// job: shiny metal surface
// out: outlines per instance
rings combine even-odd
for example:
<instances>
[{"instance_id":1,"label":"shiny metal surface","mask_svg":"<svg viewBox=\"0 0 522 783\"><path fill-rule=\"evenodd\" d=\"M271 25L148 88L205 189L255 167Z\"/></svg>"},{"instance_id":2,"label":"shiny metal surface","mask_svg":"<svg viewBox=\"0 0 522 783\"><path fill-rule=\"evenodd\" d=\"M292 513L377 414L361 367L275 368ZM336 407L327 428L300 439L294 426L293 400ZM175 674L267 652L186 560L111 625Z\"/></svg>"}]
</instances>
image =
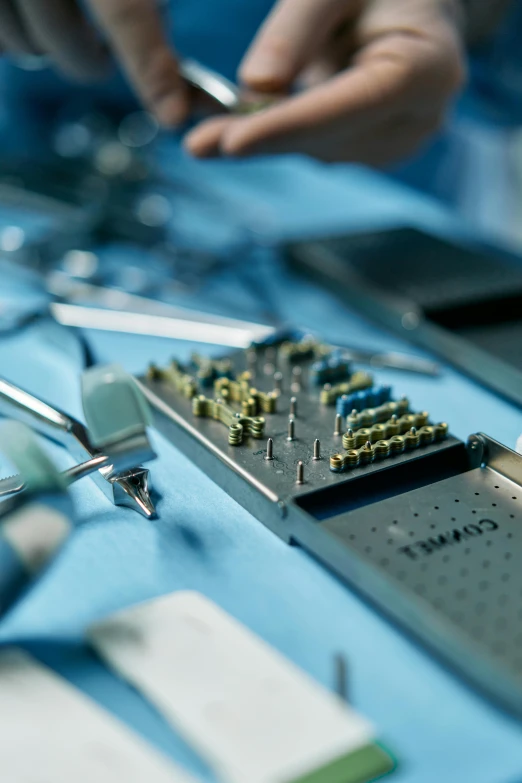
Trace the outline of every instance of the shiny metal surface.
<instances>
[{"instance_id":1,"label":"shiny metal surface","mask_svg":"<svg viewBox=\"0 0 522 783\"><path fill-rule=\"evenodd\" d=\"M168 315L98 308L66 303L52 303L50 308L53 315L60 324L67 326L167 338L209 344L220 345L235 348L245 348L254 340L263 339L274 331L272 327L255 324L247 325L240 321L233 325L233 319L207 316L202 322L193 319L174 317ZM169 306L158 303L158 312L163 312Z\"/></svg>"},{"instance_id":2,"label":"shiny metal surface","mask_svg":"<svg viewBox=\"0 0 522 783\"><path fill-rule=\"evenodd\" d=\"M80 422L5 380L0 378L0 415L21 421L39 433L60 443L77 459L84 461L100 456L100 452L91 446L86 428ZM138 511L148 518L155 516L155 508L150 496L148 484L149 471L141 466L122 472L115 472L111 465L106 465L91 475L97 485L114 505L123 505Z\"/></svg>"},{"instance_id":3,"label":"shiny metal surface","mask_svg":"<svg viewBox=\"0 0 522 783\"><path fill-rule=\"evenodd\" d=\"M254 383L261 389L273 384L273 368L269 376L262 371L268 359L284 374L277 412L266 417L266 434L271 440L268 456L266 445L251 440L239 447L229 446L223 428L209 419L193 419L190 403L164 382L150 378L140 381L155 411L157 427L262 523L287 542L297 544L377 604L439 654L475 686L516 714L522 715L522 612L518 598L522 591L521 556L522 457L481 434L470 437L468 446L450 436L444 441L339 474L329 470L329 455L340 448L334 432L335 408L318 405L318 390L308 386L308 368L303 363L294 440L286 439L293 370L280 361L272 348L266 347L250 365L256 374ZM245 369L246 357L235 360L235 372ZM314 445L319 436L324 449L318 460Z\"/></svg>"},{"instance_id":4,"label":"shiny metal surface","mask_svg":"<svg viewBox=\"0 0 522 783\"><path fill-rule=\"evenodd\" d=\"M26 487L20 475L19 474L7 477L0 480L0 498L11 495L16 494L22 491Z\"/></svg>"},{"instance_id":5,"label":"shiny metal surface","mask_svg":"<svg viewBox=\"0 0 522 783\"><path fill-rule=\"evenodd\" d=\"M248 367L253 374L252 385L261 392L273 391L274 384L274 369L282 373L282 392L278 395L276 413L264 414L266 421L266 437L272 439L272 460L266 460L266 438L262 444L250 438L240 447L231 446L228 441L228 430L218 421L208 418L194 417L191 400L178 393L166 381L141 378L140 383L148 400L157 416L157 426L169 437L173 431L166 421L190 434L190 444L197 442L219 459L215 463L216 471L224 480L230 470L240 475L253 487L275 501L287 502L308 493L350 484L364 474L372 474L451 449L456 441L451 438L440 444L427 445L416 451L411 451L343 473L331 472L329 458L342 448L341 432L344 422L337 422L335 406L322 405L319 400L321 387L308 386L309 361L300 364L300 391L292 390L293 368L270 346L256 350L256 364L248 364L247 352L237 352L231 356L235 373L241 372ZM296 485L297 465L303 463L304 483ZM289 416L292 398L297 400L297 416ZM195 444L188 456L197 460ZM265 374L264 368L271 363L271 375ZM316 440L320 440L320 451L315 445ZM175 436L172 441L182 448ZM284 536L287 529L277 531Z\"/></svg>"},{"instance_id":6,"label":"shiny metal surface","mask_svg":"<svg viewBox=\"0 0 522 783\"><path fill-rule=\"evenodd\" d=\"M68 484L72 484L79 480L92 474L109 463L109 458L103 454L78 465L72 467L63 472L62 474ZM0 497L10 495L17 494L25 490L26 486L21 476L16 475L0 480Z\"/></svg>"},{"instance_id":7,"label":"shiny metal surface","mask_svg":"<svg viewBox=\"0 0 522 783\"><path fill-rule=\"evenodd\" d=\"M441 373L440 365L435 362L404 353L398 352L389 352L381 353L349 347L340 346L343 350L348 358L355 362L376 368L381 368L394 369L436 377Z\"/></svg>"},{"instance_id":8,"label":"shiny metal surface","mask_svg":"<svg viewBox=\"0 0 522 783\"><path fill-rule=\"evenodd\" d=\"M522 483L514 478L522 474L522 458L486 436L478 435L491 445L484 452L486 461L483 466L465 470L457 475L375 502L370 497L366 506L327 519L322 524L324 532L333 536L339 553L345 548L356 555L357 569L350 578L447 660L467 678L518 714L522 712L522 612L519 599L522 589L520 562L522 555Z\"/></svg>"},{"instance_id":9,"label":"shiny metal surface","mask_svg":"<svg viewBox=\"0 0 522 783\"><path fill-rule=\"evenodd\" d=\"M226 111L236 114L249 114L268 107L278 100L278 96L262 96L255 99L244 95L242 90L235 84L221 74L193 59L184 59L179 62L179 68L182 76L190 85L203 93L210 98Z\"/></svg>"},{"instance_id":10,"label":"shiny metal surface","mask_svg":"<svg viewBox=\"0 0 522 783\"><path fill-rule=\"evenodd\" d=\"M518 368L463 337L460 333L451 331L430 320L412 300L388 291L362 278L347 261L347 255L336 251L335 240L298 243L287 248L287 259L296 270L332 291L340 298L372 321L429 350L444 358L458 368L483 383L501 396L506 397L518 405L522 405L522 373ZM504 273L497 273L497 277L501 280Z\"/></svg>"},{"instance_id":11,"label":"shiny metal surface","mask_svg":"<svg viewBox=\"0 0 522 783\"><path fill-rule=\"evenodd\" d=\"M114 453L111 452L110 456L103 454L95 456L88 460L72 467L64 471L62 475L68 485L89 476L103 468L109 465L114 469ZM118 467L123 466L130 461L135 461L135 452L138 451L146 452L146 456L150 459L150 445L146 436L134 437L130 443L128 438L119 450L120 452ZM0 480L0 497L17 494L25 489L25 485L20 475L16 475Z\"/></svg>"},{"instance_id":12,"label":"shiny metal surface","mask_svg":"<svg viewBox=\"0 0 522 783\"><path fill-rule=\"evenodd\" d=\"M520 455L481 432L479 437L484 447L482 460L492 470L496 471L507 479L522 485L522 459Z\"/></svg>"},{"instance_id":13,"label":"shiny metal surface","mask_svg":"<svg viewBox=\"0 0 522 783\"><path fill-rule=\"evenodd\" d=\"M241 98L239 88L223 76L193 59L182 59L179 63L180 72L185 80L192 86L200 90L217 102L226 110L231 111L237 110L241 103Z\"/></svg>"}]
</instances>

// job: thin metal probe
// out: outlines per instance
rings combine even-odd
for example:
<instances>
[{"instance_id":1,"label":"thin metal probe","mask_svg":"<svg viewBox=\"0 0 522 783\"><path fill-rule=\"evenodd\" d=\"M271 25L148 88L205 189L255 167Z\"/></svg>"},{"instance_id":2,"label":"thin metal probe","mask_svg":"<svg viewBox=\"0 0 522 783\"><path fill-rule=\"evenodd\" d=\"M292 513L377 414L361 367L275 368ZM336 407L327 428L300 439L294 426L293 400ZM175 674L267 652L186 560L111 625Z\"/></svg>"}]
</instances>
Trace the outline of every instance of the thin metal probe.
<instances>
[{"instance_id":1,"label":"thin metal probe","mask_svg":"<svg viewBox=\"0 0 522 783\"><path fill-rule=\"evenodd\" d=\"M275 102L276 98L272 97L267 97L260 100L248 100L242 94L240 88L221 74L211 69L194 59L189 58L180 60L179 67L180 73L188 83L214 100L226 111L236 114L251 113L270 106Z\"/></svg>"},{"instance_id":2,"label":"thin metal probe","mask_svg":"<svg viewBox=\"0 0 522 783\"><path fill-rule=\"evenodd\" d=\"M72 467L62 472L62 475L67 485L70 485L81 479L90 475L96 471L110 463L110 457L104 455L100 455ZM19 475L0 480L0 497L17 494L24 490L26 486Z\"/></svg>"},{"instance_id":3,"label":"thin metal probe","mask_svg":"<svg viewBox=\"0 0 522 783\"><path fill-rule=\"evenodd\" d=\"M88 431L84 425L75 419L0 377L0 415L23 422L39 433L60 443L77 459L84 461L100 456L90 443ZM156 512L149 491L149 470L141 466L122 472L114 472L108 463L91 474L93 480L113 504L126 506L150 518L154 517ZM0 482L0 491L4 487L4 494L10 494L20 482L19 476Z\"/></svg>"},{"instance_id":4,"label":"thin metal probe","mask_svg":"<svg viewBox=\"0 0 522 783\"><path fill-rule=\"evenodd\" d=\"M334 689L337 694L345 703L349 703L348 682L348 666L346 656L341 653L337 653L334 657L334 683L335 681Z\"/></svg>"}]
</instances>

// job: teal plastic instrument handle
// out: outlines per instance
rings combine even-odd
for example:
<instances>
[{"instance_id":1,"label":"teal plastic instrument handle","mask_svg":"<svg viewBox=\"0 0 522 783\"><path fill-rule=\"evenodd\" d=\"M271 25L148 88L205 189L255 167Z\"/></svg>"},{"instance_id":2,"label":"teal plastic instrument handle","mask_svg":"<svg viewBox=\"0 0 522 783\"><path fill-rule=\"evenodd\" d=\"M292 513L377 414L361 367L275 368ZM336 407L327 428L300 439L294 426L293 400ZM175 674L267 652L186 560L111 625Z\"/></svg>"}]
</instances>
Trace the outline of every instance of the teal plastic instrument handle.
<instances>
[{"instance_id":1,"label":"teal plastic instrument handle","mask_svg":"<svg viewBox=\"0 0 522 783\"><path fill-rule=\"evenodd\" d=\"M25 425L20 422L12 421L7 421L0 424L0 449L15 466L21 475L28 490L32 493L55 491L66 492L66 481L42 448L33 432Z\"/></svg>"},{"instance_id":2,"label":"teal plastic instrument handle","mask_svg":"<svg viewBox=\"0 0 522 783\"><path fill-rule=\"evenodd\" d=\"M103 449L104 444L134 436L152 425L152 416L148 403L132 376L125 372L121 366L115 364L107 366L91 368L82 375L82 398L84 411L92 443L98 448Z\"/></svg>"}]
</instances>

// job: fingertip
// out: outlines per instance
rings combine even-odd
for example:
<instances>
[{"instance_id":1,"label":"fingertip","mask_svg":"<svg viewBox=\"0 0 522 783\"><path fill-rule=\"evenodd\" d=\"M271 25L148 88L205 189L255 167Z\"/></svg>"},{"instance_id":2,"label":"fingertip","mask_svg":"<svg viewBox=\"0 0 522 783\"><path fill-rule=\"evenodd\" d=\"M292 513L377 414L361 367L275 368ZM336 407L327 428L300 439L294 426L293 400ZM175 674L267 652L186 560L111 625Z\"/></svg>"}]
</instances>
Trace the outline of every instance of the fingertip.
<instances>
[{"instance_id":1,"label":"fingertip","mask_svg":"<svg viewBox=\"0 0 522 783\"><path fill-rule=\"evenodd\" d=\"M224 154L231 157L240 157L265 151L271 147L274 135L276 139L282 132L281 122L276 122L274 128L273 109L250 116L240 117L223 130L221 141L221 149Z\"/></svg>"},{"instance_id":2,"label":"fingertip","mask_svg":"<svg viewBox=\"0 0 522 783\"><path fill-rule=\"evenodd\" d=\"M281 54L266 48L253 53L246 58L239 69L238 75L241 82L250 89L261 92L278 92L283 91L287 88L292 76L288 62Z\"/></svg>"},{"instance_id":3,"label":"fingertip","mask_svg":"<svg viewBox=\"0 0 522 783\"><path fill-rule=\"evenodd\" d=\"M297 149L297 140L295 135L288 134L280 124L275 129L260 121L261 116L238 119L223 132L220 144L221 154L234 158L239 158L256 155L268 155L292 152Z\"/></svg>"},{"instance_id":4,"label":"fingertip","mask_svg":"<svg viewBox=\"0 0 522 783\"><path fill-rule=\"evenodd\" d=\"M225 129L229 126L231 122L230 118L224 117L219 118L213 118L202 123L186 135L183 142L185 149L192 155L199 158L208 157L213 157L219 155L221 151L221 143Z\"/></svg>"},{"instance_id":5,"label":"fingertip","mask_svg":"<svg viewBox=\"0 0 522 783\"><path fill-rule=\"evenodd\" d=\"M183 139L183 147L190 155L196 158L216 157L219 153L219 146L218 142L210 143L203 141L196 137L194 138L191 134Z\"/></svg>"}]
</instances>

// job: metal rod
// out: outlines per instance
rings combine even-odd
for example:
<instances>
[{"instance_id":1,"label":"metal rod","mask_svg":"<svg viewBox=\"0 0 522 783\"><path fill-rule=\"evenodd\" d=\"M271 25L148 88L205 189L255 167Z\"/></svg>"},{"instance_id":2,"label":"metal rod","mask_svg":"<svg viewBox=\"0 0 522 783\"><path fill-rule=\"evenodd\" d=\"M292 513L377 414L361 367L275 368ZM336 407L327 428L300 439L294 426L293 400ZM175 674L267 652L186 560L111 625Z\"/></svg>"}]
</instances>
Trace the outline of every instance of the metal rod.
<instances>
[{"instance_id":1,"label":"metal rod","mask_svg":"<svg viewBox=\"0 0 522 783\"><path fill-rule=\"evenodd\" d=\"M47 289L61 301L84 307L86 306L119 312L123 311L145 315L161 316L204 324L211 326L218 325L251 332L260 340L274 333L275 329L271 326L236 318L216 314L183 306L175 305L147 297L129 293L115 289L60 277L47 277Z\"/></svg>"},{"instance_id":2,"label":"metal rod","mask_svg":"<svg viewBox=\"0 0 522 783\"><path fill-rule=\"evenodd\" d=\"M376 351L366 350L360 348L347 346L336 346L342 348L344 355L353 362L370 366L376 368L396 369L402 371L415 373L435 377L441 374L441 368L437 363L411 354L396 352L388 352L380 353Z\"/></svg>"},{"instance_id":3,"label":"metal rod","mask_svg":"<svg viewBox=\"0 0 522 783\"><path fill-rule=\"evenodd\" d=\"M334 657L334 676L335 684L334 689L337 694L345 703L349 703L348 684L348 668L346 656L341 653L337 653Z\"/></svg>"},{"instance_id":4,"label":"metal rod","mask_svg":"<svg viewBox=\"0 0 522 783\"><path fill-rule=\"evenodd\" d=\"M0 414L23 422L36 431L61 443L72 454L75 459L85 461L99 456L90 443L88 432L82 423L0 377ZM99 472L93 472L92 477L95 482L113 504L126 506L138 511L148 518L155 516L155 509L149 491L149 470L138 466L127 471L112 473L103 469ZM13 482L0 485L0 492L5 486L5 494L10 493Z\"/></svg>"},{"instance_id":5,"label":"metal rod","mask_svg":"<svg viewBox=\"0 0 522 783\"><path fill-rule=\"evenodd\" d=\"M249 113L264 108L273 104L275 99L268 97L253 102L246 97L243 97L240 88L221 74L209 68L198 61L191 58L182 58L179 62L179 70L184 79L193 87L199 90L218 104L226 111L237 114Z\"/></svg>"},{"instance_id":6,"label":"metal rod","mask_svg":"<svg viewBox=\"0 0 522 783\"><path fill-rule=\"evenodd\" d=\"M241 98L239 88L230 81L220 74L208 68L196 60L187 58L182 58L179 62L180 73L187 82L203 92L217 102L225 109L232 111L237 110L241 103Z\"/></svg>"},{"instance_id":7,"label":"metal rod","mask_svg":"<svg viewBox=\"0 0 522 783\"><path fill-rule=\"evenodd\" d=\"M50 307L52 315L60 324L72 327L159 337L238 348L248 348L254 339L260 339L259 335L258 330L232 326L220 323L200 322L193 320L128 311L118 311L101 308L87 307L73 304L53 303ZM260 326L259 330L265 337L274 332L273 328Z\"/></svg>"},{"instance_id":8,"label":"metal rod","mask_svg":"<svg viewBox=\"0 0 522 783\"><path fill-rule=\"evenodd\" d=\"M103 455L99 455L72 467L61 473L68 485L72 484L81 479L94 473L101 468L105 467L110 464L110 457ZM0 497L10 495L16 495L26 489L26 485L20 476L16 475L0 480Z\"/></svg>"},{"instance_id":9,"label":"metal rod","mask_svg":"<svg viewBox=\"0 0 522 783\"><path fill-rule=\"evenodd\" d=\"M100 455L82 463L72 467L65 471L64 470L63 476L65 477L68 484L74 483L82 478L87 476L99 469L109 464L109 457L104 455Z\"/></svg>"}]
</instances>

